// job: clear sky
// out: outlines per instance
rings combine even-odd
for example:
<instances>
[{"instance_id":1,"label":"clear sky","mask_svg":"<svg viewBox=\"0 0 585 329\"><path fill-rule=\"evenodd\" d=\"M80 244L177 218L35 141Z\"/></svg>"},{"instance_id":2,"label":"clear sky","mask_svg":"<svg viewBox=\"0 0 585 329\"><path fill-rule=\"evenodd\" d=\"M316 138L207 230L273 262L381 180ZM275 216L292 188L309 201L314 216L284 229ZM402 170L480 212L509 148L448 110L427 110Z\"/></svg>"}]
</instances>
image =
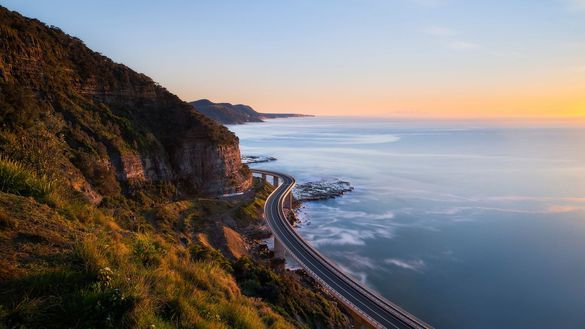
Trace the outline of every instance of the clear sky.
<instances>
[{"instance_id":1,"label":"clear sky","mask_svg":"<svg viewBox=\"0 0 585 329\"><path fill-rule=\"evenodd\" d=\"M297 112L324 115L357 115L425 117L585 117L585 0L353 0L179 1L157 1L1 0L0 4L27 16L37 18L85 41L88 46L151 77L187 101L206 98L216 101L248 104L263 112Z\"/></svg>"}]
</instances>

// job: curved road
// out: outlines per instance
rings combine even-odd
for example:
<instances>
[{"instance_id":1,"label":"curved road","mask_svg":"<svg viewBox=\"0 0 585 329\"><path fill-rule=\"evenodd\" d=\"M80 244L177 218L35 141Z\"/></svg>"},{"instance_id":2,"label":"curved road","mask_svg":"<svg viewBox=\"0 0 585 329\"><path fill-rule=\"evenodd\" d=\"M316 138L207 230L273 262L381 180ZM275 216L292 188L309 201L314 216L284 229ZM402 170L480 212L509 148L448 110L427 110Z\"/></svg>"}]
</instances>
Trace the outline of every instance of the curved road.
<instances>
[{"instance_id":1,"label":"curved road","mask_svg":"<svg viewBox=\"0 0 585 329\"><path fill-rule=\"evenodd\" d=\"M305 270L345 304L359 314L373 326L381 328L433 328L417 318L359 283L339 269L329 260L320 254L297 233L286 218L283 207L286 198L291 192L296 183L294 178L288 175L276 172L253 169L254 173L264 174L278 177L281 183L267 198L265 206L265 216L268 224L276 238L280 241L290 255L294 257Z\"/></svg>"}]
</instances>

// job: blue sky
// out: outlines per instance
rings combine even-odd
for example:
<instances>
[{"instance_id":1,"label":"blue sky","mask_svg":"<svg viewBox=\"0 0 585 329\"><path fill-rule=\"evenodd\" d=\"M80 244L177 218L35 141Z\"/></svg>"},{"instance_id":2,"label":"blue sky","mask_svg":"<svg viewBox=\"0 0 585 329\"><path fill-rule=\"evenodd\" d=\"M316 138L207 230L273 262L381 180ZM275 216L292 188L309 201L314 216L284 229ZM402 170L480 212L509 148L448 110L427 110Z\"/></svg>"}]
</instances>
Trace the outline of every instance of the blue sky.
<instances>
[{"instance_id":1,"label":"blue sky","mask_svg":"<svg viewBox=\"0 0 585 329\"><path fill-rule=\"evenodd\" d=\"M585 0L544 0L476 1L450 0L194 1L135 1L3 0L2 5L61 28L68 33L84 40L88 46L151 77L185 100L206 99L249 104L262 111L284 112L291 111L325 114L355 114L419 116L484 116L488 113L499 116L542 116L585 115L585 83Z\"/></svg>"}]
</instances>

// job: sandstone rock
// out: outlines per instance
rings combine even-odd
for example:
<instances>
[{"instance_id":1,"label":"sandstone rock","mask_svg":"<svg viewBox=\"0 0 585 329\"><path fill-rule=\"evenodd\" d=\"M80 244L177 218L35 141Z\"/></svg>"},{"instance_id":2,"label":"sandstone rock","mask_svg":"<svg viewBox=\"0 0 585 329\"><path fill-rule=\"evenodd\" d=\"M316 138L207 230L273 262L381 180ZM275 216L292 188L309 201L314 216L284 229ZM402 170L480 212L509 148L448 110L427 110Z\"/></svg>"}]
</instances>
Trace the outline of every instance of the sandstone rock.
<instances>
[{"instance_id":1,"label":"sandstone rock","mask_svg":"<svg viewBox=\"0 0 585 329\"><path fill-rule=\"evenodd\" d=\"M0 92L17 90L22 94L30 95L31 107L36 107L37 112L60 117L64 123L61 127L51 127L38 121L38 129L46 129L48 134L62 135L67 144L57 156L70 162L80 170L70 170L65 175L74 174L74 188L85 193L94 202L101 198L95 185L99 182L116 179L124 186L139 186L144 182L169 182L189 192L208 195L218 195L245 191L252 186L251 172L241 162L237 137L226 128L213 122L148 77L87 48L81 40L67 35L60 30L0 8Z\"/></svg>"}]
</instances>

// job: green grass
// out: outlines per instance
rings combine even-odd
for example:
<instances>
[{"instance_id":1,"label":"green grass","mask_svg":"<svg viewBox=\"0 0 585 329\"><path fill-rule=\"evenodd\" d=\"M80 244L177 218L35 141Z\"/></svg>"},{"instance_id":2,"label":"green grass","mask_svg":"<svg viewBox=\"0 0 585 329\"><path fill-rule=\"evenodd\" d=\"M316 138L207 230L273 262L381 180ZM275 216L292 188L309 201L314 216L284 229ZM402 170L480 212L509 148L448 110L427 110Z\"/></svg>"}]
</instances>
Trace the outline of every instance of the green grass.
<instances>
[{"instance_id":1,"label":"green grass","mask_svg":"<svg viewBox=\"0 0 585 329\"><path fill-rule=\"evenodd\" d=\"M44 175L39 175L30 169L15 161L0 156L0 191L23 196L29 196L41 201L48 201L50 195L53 191L55 187L55 182Z\"/></svg>"},{"instance_id":2,"label":"green grass","mask_svg":"<svg viewBox=\"0 0 585 329\"><path fill-rule=\"evenodd\" d=\"M232 273L227 260L216 251L184 246L155 233L136 233L119 229L109 230L97 227L89 234L85 234L67 254L67 262L56 268L30 269L27 273L0 282L0 328L69 328L77 327L90 328L149 328L153 325L158 328L292 328L289 323L262 301L243 295ZM51 208L36 204L39 209L54 212Z\"/></svg>"},{"instance_id":3,"label":"green grass","mask_svg":"<svg viewBox=\"0 0 585 329\"><path fill-rule=\"evenodd\" d=\"M220 145L237 146L237 137L225 128L195 112L192 107L154 83L150 79L87 49L81 41L35 20L27 19L0 6L0 32L6 53L0 59L6 81L0 81L0 240L0 328L149 328L153 325L158 328L288 328L297 324L291 316L276 312L266 300L244 294L235 277L232 262L215 249L202 247L193 242L193 233L229 213L235 213L235 205L223 200L204 199L176 202L179 197L193 191L182 182L172 181L134 186L118 180L116 164L122 156L139 154L174 158L177 142L194 139L211 147ZM91 97L80 92L77 82L91 82L100 90L136 90L135 97ZM256 221L264 203L257 201L242 211L250 222ZM30 66L30 56L34 56L35 72L22 71ZM258 275L244 278L250 285L254 277L262 281L261 270ZM248 168L241 166L239 175L247 175ZM104 197L101 202L94 192ZM265 282L276 281L270 276Z\"/></svg>"},{"instance_id":4,"label":"green grass","mask_svg":"<svg viewBox=\"0 0 585 329\"><path fill-rule=\"evenodd\" d=\"M266 198L272 192L274 188L269 184L258 179L255 179L255 183L256 197L253 202L247 204L238 209L237 217L241 225L247 225L258 222L262 221L262 214Z\"/></svg>"}]
</instances>

